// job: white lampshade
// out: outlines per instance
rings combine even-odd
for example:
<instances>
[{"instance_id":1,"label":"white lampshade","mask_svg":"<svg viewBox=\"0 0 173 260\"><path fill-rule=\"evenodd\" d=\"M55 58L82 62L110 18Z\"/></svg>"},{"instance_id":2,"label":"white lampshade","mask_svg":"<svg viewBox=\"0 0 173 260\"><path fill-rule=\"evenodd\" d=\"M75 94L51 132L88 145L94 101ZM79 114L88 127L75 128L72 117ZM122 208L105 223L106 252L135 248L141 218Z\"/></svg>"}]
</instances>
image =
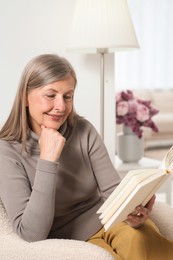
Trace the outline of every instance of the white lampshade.
<instances>
[{"instance_id":1,"label":"white lampshade","mask_svg":"<svg viewBox=\"0 0 173 260\"><path fill-rule=\"evenodd\" d=\"M68 46L68 50L73 51L81 51L87 53L108 52L112 52L116 50L136 48L139 48L138 42L136 37L135 32L126 0L76 0L71 32Z\"/></svg>"}]
</instances>

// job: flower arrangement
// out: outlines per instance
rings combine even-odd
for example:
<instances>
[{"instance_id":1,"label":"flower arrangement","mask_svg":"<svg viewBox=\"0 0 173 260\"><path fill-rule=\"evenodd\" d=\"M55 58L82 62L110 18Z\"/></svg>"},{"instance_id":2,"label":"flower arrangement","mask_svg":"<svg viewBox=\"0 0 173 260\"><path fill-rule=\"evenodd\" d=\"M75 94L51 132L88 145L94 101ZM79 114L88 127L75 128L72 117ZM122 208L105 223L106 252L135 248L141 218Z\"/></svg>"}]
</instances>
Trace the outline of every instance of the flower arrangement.
<instances>
[{"instance_id":1,"label":"flower arrangement","mask_svg":"<svg viewBox=\"0 0 173 260\"><path fill-rule=\"evenodd\" d=\"M140 127L148 127L152 129L153 131L158 132L158 129L154 122L152 121L152 117L157 114L160 111L151 105L151 101L148 100L146 101L138 98L133 95L132 91L128 90L117 93L116 98L116 123L119 124L123 124L131 128L132 131L137 134L137 135L140 139L142 136L143 131Z\"/></svg>"}]
</instances>

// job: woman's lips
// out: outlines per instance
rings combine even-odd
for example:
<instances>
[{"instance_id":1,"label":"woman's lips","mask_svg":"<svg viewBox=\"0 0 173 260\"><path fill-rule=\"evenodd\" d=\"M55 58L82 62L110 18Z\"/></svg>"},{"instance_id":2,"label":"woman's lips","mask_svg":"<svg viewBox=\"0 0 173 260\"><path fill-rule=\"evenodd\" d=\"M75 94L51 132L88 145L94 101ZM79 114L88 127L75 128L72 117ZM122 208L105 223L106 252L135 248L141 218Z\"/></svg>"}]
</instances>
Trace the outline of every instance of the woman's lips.
<instances>
[{"instance_id":1,"label":"woman's lips","mask_svg":"<svg viewBox=\"0 0 173 260\"><path fill-rule=\"evenodd\" d=\"M56 120L57 121L63 118L63 115L61 114L57 114L59 115L55 114L57 115L53 114L47 114L52 120Z\"/></svg>"}]
</instances>

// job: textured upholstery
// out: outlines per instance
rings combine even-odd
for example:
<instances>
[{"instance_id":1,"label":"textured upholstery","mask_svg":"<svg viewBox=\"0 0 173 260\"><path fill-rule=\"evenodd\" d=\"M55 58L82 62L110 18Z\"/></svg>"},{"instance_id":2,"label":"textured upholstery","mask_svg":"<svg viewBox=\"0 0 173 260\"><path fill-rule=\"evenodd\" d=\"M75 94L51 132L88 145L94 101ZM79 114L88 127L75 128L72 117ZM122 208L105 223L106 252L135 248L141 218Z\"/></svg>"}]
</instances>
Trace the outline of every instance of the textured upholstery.
<instances>
[{"instance_id":1,"label":"textured upholstery","mask_svg":"<svg viewBox=\"0 0 173 260\"><path fill-rule=\"evenodd\" d=\"M29 243L21 239L14 233L10 224L4 208L0 200L0 259L3 260L53 260L102 260L111 260L113 259L109 253L101 248L94 245L86 242L73 240L53 239L44 240L42 241ZM170 206L166 204L161 202L157 202L153 210L152 218L158 226L162 234L173 240L173 210Z\"/></svg>"},{"instance_id":2,"label":"textured upholstery","mask_svg":"<svg viewBox=\"0 0 173 260\"><path fill-rule=\"evenodd\" d=\"M113 260L112 256L105 250L90 243L75 240L55 239L49 239L41 241L29 243L19 238L13 231L10 223L6 214L6 212L0 199L0 260L83 260L87 259L92 260L102 260L100 259L109 260Z\"/></svg>"}]
</instances>

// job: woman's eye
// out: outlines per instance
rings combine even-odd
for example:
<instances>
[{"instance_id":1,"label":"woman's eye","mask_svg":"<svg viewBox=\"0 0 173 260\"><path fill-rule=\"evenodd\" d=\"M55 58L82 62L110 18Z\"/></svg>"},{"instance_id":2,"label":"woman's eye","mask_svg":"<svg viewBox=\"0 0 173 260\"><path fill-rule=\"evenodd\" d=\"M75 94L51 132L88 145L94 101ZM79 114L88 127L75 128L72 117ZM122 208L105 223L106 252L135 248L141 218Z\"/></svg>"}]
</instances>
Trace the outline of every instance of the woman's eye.
<instances>
[{"instance_id":1,"label":"woman's eye","mask_svg":"<svg viewBox=\"0 0 173 260\"><path fill-rule=\"evenodd\" d=\"M64 99L68 101L71 101L73 99L73 95L67 95L63 97L65 98Z\"/></svg>"},{"instance_id":2,"label":"woman's eye","mask_svg":"<svg viewBox=\"0 0 173 260\"><path fill-rule=\"evenodd\" d=\"M55 95L53 94L47 94L46 97L50 99L56 98L55 97Z\"/></svg>"}]
</instances>

